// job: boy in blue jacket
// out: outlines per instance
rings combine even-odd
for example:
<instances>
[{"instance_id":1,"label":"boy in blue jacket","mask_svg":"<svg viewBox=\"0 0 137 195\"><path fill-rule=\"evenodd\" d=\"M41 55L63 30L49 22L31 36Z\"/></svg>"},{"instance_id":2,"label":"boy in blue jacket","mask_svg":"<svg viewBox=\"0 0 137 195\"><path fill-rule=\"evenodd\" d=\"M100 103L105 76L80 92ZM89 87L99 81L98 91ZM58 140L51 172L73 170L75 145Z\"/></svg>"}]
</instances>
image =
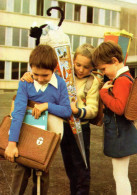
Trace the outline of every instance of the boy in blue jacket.
<instances>
[{"instance_id":1,"label":"boy in blue jacket","mask_svg":"<svg viewBox=\"0 0 137 195\"><path fill-rule=\"evenodd\" d=\"M47 45L39 45L31 52L30 56L29 61L32 71L34 82L35 83L20 82L15 101L15 107L12 113L12 120L10 129L9 140L8 145L5 151L5 158L10 161L14 163L14 157L18 157L18 149L17 145L19 138L21 126L23 121L27 106L28 100L32 100L36 102L40 102L42 104L35 104L35 105L32 111L32 116L33 114L35 118L39 118L42 112L46 110L50 113L57 116L65 119L66 118L70 117L71 113L72 113L66 85L65 81L60 77L53 72L56 67L58 62L56 54L54 50L51 46ZM28 179L31 174L31 169L18 164L15 167L12 184L12 190L11 194L18 195L23 195L27 186ZM48 173L43 172L41 179L41 195L46 195L48 188ZM35 173L34 175L35 170L33 170L33 178L34 184L32 192L33 195L37 194L36 185L36 178Z\"/></svg>"}]
</instances>

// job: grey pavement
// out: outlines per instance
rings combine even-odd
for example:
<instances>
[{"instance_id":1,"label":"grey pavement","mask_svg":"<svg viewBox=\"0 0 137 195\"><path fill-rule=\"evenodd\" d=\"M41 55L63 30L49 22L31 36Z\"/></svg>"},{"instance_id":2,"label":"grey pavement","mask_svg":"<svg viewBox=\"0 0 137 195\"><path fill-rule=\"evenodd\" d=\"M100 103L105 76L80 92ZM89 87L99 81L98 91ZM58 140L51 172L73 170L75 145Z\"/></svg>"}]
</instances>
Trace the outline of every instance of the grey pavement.
<instances>
[{"instance_id":1,"label":"grey pavement","mask_svg":"<svg viewBox=\"0 0 137 195\"><path fill-rule=\"evenodd\" d=\"M98 127L91 125L91 138L90 155L91 177L90 195L115 195L115 185L112 174L112 169L111 158L104 156L103 151L103 132L102 127ZM63 163L61 154L60 149L59 149L52 164L50 168L50 183L48 195L70 195L69 190L69 184L68 179L66 175ZM12 176L12 170L14 166L14 163L11 163L5 160L0 160L0 195L9 195L10 193L11 182ZM10 109L12 100L12 98L16 93L16 91L5 91L7 92L0 91L0 123L2 120L2 118L10 113ZM133 190L133 195L137 195L137 155L131 156L131 160L129 168L129 177L131 181ZM30 191L32 183L32 178L30 178L27 189L24 195L30 195Z\"/></svg>"}]
</instances>

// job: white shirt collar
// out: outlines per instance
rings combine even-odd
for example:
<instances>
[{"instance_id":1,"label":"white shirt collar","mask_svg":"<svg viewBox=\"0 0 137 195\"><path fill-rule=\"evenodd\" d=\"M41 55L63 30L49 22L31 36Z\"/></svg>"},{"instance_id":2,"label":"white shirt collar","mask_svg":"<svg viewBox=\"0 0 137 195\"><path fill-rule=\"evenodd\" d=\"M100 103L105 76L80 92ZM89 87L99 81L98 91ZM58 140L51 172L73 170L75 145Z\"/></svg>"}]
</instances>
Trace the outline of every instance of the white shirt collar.
<instances>
[{"instance_id":1,"label":"white shirt collar","mask_svg":"<svg viewBox=\"0 0 137 195\"><path fill-rule=\"evenodd\" d=\"M116 77L115 78L119 77L122 73L129 71L129 67L127 66L125 66L123 67L117 71Z\"/></svg>"},{"instance_id":2,"label":"white shirt collar","mask_svg":"<svg viewBox=\"0 0 137 195\"><path fill-rule=\"evenodd\" d=\"M55 74L53 73L50 81L44 85L39 84L38 82L34 80L34 86L37 92L40 90L44 92L46 89L49 83L50 84L52 85L56 88L58 88L58 84L57 79Z\"/></svg>"}]
</instances>

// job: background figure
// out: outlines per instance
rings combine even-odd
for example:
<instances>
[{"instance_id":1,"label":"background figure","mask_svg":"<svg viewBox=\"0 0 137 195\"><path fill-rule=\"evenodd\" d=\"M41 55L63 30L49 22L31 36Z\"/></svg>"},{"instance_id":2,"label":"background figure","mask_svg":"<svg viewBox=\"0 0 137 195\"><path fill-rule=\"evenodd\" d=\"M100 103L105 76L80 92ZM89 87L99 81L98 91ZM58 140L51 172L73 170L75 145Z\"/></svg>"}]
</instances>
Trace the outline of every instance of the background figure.
<instances>
[{"instance_id":1,"label":"background figure","mask_svg":"<svg viewBox=\"0 0 137 195\"><path fill-rule=\"evenodd\" d=\"M124 112L126 104L132 84L133 79L129 71L128 66L124 66L123 61L123 56L121 47L117 44L111 41L107 41L109 42L104 42L94 50L92 62L94 67L98 69L105 75L110 79L106 82L100 91L100 95L103 102L105 106L104 115L104 154L112 158L113 171L113 175L116 183L116 189L117 195L131 195L131 185L129 181L128 174L128 170L130 155L137 153L137 131L132 121L127 120L124 115Z\"/></svg>"}]
</instances>

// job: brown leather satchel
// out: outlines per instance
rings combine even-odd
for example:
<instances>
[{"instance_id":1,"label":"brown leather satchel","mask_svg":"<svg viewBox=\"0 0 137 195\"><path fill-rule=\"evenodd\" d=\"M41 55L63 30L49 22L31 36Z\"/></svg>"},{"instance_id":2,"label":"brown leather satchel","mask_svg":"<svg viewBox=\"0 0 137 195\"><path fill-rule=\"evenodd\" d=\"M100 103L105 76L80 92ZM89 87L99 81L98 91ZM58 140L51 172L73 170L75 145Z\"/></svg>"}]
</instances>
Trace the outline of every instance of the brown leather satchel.
<instances>
[{"instance_id":1,"label":"brown leather satchel","mask_svg":"<svg viewBox=\"0 0 137 195\"><path fill-rule=\"evenodd\" d=\"M137 77L136 77L133 82L133 84L130 91L127 103L126 104L125 112L124 113L125 117L129 120L137 120Z\"/></svg>"},{"instance_id":2,"label":"brown leather satchel","mask_svg":"<svg viewBox=\"0 0 137 195\"><path fill-rule=\"evenodd\" d=\"M47 172L52 161L59 146L61 138L61 135L54 132L44 130L27 124L23 123L21 128L19 140L18 144L19 156L20 157L14 158L16 162L28 167L40 170ZM4 157L4 151L8 144L9 131L11 123L11 118L9 114L7 117L6 115L0 125L0 155Z\"/></svg>"}]
</instances>

